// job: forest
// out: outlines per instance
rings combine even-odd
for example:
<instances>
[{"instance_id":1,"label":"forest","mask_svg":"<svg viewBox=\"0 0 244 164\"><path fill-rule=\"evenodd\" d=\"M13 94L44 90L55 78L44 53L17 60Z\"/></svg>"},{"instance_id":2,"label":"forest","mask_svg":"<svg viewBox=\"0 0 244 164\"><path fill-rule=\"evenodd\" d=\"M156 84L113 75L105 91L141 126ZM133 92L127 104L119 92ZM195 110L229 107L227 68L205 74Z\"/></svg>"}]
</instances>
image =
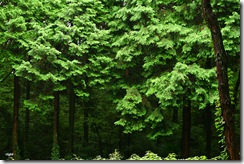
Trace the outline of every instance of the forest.
<instances>
[{"instance_id":1,"label":"forest","mask_svg":"<svg viewBox=\"0 0 244 164\"><path fill-rule=\"evenodd\" d=\"M0 160L7 160L183 160L240 160L240 46L240 1L234 0L118 0L0 0Z\"/></svg>"}]
</instances>

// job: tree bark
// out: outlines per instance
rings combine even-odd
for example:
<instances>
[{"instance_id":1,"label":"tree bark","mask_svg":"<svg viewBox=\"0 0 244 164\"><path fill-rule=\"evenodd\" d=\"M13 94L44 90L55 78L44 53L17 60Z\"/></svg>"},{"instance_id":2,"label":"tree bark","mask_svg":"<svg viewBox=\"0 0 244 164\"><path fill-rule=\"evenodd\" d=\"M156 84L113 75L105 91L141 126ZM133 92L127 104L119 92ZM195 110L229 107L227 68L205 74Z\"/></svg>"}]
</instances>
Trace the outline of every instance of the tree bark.
<instances>
[{"instance_id":1,"label":"tree bark","mask_svg":"<svg viewBox=\"0 0 244 164\"><path fill-rule=\"evenodd\" d=\"M19 155L18 140L18 122L19 112L19 108L20 90L19 79L15 74L14 77L14 106L13 117L13 121L12 138L12 145L13 153L13 157L15 160L19 160L20 159Z\"/></svg>"},{"instance_id":2,"label":"tree bark","mask_svg":"<svg viewBox=\"0 0 244 164\"><path fill-rule=\"evenodd\" d=\"M89 138L89 134L88 119L88 111L89 107L88 109L87 105L85 105L83 115L84 113L84 121L83 125L84 135L84 146L87 146L88 144Z\"/></svg>"},{"instance_id":3,"label":"tree bark","mask_svg":"<svg viewBox=\"0 0 244 164\"><path fill-rule=\"evenodd\" d=\"M190 154L190 139L191 123L191 101L186 99L184 96L183 101L183 116L182 133L182 140L181 157L184 158L188 158Z\"/></svg>"},{"instance_id":4,"label":"tree bark","mask_svg":"<svg viewBox=\"0 0 244 164\"><path fill-rule=\"evenodd\" d=\"M99 150L101 156L103 156L103 145L101 137L99 130L99 127L95 124L94 123L94 127L98 138Z\"/></svg>"},{"instance_id":5,"label":"tree bark","mask_svg":"<svg viewBox=\"0 0 244 164\"><path fill-rule=\"evenodd\" d=\"M58 145L58 137L59 121L59 109L60 111L59 106L59 93L60 92L56 91L54 93L54 117L53 122L54 120L53 125L53 144Z\"/></svg>"},{"instance_id":6,"label":"tree bark","mask_svg":"<svg viewBox=\"0 0 244 164\"><path fill-rule=\"evenodd\" d=\"M234 90L234 94L233 98L234 96L233 110L235 110L237 103L238 97L238 93L241 93L237 91L239 91L240 81L240 69L238 72L238 78L235 85Z\"/></svg>"},{"instance_id":7,"label":"tree bark","mask_svg":"<svg viewBox=\"0 0 244 164\"><path fill-rule=\"evenodd\" d=\"M172 118L172 122L177 123L178 123L178 108L174 108L173 111Z\"/></svg>"},{"instance_id":8,"label":"tree bark","mask_svg":"<svg viewBox=\"0 0 244 164\"><path fill-rule=\"evenodd\" d=\"M29 156L29 124L30 116L30 112L28 108L26 108L25 115L25 134L24 147L25 151L24 153L24 157L26 160ZM30 98L30 82L31 81L27 80L26 89L26 100L29 100Z\"/></svg>"},{"instance_id":9,"label":"tree bark","mask_svg":"<svg viewBox=\"0 0 244 164\"><path fill-rule=\"evenodd\" d=\"M222 36L216 15L213 13L212 8L210 2L210 0L202 0L203 10L203 14L207 23L208 26L211 32L214 49L214 51L216 59L217 75L218 83L218 88L222 113L223 118L225 123L224 126L224 132L226 147L229 156L231 160L239 160L240 158L239 151L236 143L235 132L234 120L233 113L233 108L231 104L231 101L229 91L228 77L227 70L227 54L224 48Z\"/></svg>"},{"instance_id":10,"label":"tree bark","mask_svg":"<svg viewBox=\"0 0 244 164\"><path fill-rule=\"evenodd\" d=\"M212 127L211 129L212 123L212 119L211 108L210 104L208 104L205 109L205 120L204 118L205 125L204 123L205 127L206 141L205 153L207 158L211 158L211 145Z\"/></svg>"},{"instance_id":11,"label":"tree bark","mask_svg":"<svg viewBox=\"0 0 244 164\"><path fill-rule=\"evenodd\" d=\"M69 140L68 149L68 153L71 154L73 153L74 135L74 122L75 106L75 99L74 86L71 80L70 83L70 87L69 102Z\"/></svg>"},{"instance_id":12,"label":"tree bark","mask_svg":"<svg viewBox=\"0 0 244 164\"><path fill-rule=\"evenodd\" d=\"M90 98L90 96L87 101L85 99L83 102L83 111L84 109L83 113L84 119L83 125L84 139L83 145L86 146L88 145L89 139L89 127L88 122L89 112L91 104L90 101L91 101ZM85 91L88 93L91 93L91 88L89 86L89 79L86 75L85 79L86 87Z\"/></svg>"}]
</instances>

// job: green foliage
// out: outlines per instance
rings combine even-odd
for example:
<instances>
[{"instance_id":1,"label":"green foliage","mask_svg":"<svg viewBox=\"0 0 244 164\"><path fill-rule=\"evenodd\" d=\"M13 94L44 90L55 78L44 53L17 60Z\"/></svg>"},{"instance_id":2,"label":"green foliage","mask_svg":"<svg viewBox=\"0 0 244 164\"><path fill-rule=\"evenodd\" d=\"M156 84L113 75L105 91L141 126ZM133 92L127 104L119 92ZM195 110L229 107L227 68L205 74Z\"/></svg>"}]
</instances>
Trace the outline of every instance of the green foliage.
<instances>
[{"instance_id":1,"label":"green foliage","mask_svg":"<svg viewBox=\"0 0 244 164\"><path fill-rule=\"evenodd\" d=\"M127 92L125 96L118 104L116 110L120 111L121 113L121 119L115 122L115 125L119 125L124 127L125 128L124 133L130 133L134 131L142 131L145 126L145 125L142 120L143 116L145 116L146 112L146 110L142 105L142 99L141 95L137 89L133 87L127 89Z\"/></svg>"},{"instance_id":2,"label":"green foliage","mask_svg":"<svg viewBox=\"0 0 244 164\"><path fill-rule=\"evenodd\" d=\"M156 154L150 151L147 151L145 155L142 157L139 156L135 154L132 154L129 159L126 160L162 160L162 158Z\"/></svg>"},{"instance_id":3,"label":"green foliage","mask_svg":"<svg viewBox=\"0 0 244 164\"><path fill-rule=\"evenodd\" d=\"M228 159L228 155L226 149L225 141L224 130L224 126L225 122L224 122L220 106L219 98L216 102L215 120L215 124L214 124L216 129L218 133L219 140L218 142L222 150L220 153L221 154L217 157L214 157L217 159L226 160Z\"/></svg>"},{"instance_id":4,"label":"green foliage","mask_svg":"<svg viewBox=\"0 0 244 164\"><path fill-rule=\"evenodd\" d=\"M206 156L197 156L193 157L191 157L184 159L187 160L208 160Z\"/></svg>"},{"instance_id":5,"label":"green foliage","mask_svg":"<svg viewBox=\"0 0 244 164\"><path fill-rule=\"evenodd\" d=\"M176 156L178 156L174 153L169 153L167 157L164 158L164 160L177 160Z\"/></svg>"},{"instance_id":6,"label":"green foliage","mask_svg":"<svg viewBox=\"0 0 244 164\"><path fill-rule=\"evenodd\" d=\"M140 159L143 160L161 160L163 159L156 154L150 151L147 151L145 155Z\"/></svg>"},{"instance_id":7,"label":"green foliage","mask_svg":"<svg viewBox=\"0 0 244 164\"><path fill-rule=\"evenodd\" d=\"M178 103L177 100L180 100L180 95L185 94L185 91L190 89L190 93L189 97L194 101L198 103L199 109L203 109L208 103L214 103L215 98L216 86L217 88L215 77L216 77L215 73L215 69L206 70L202 68L195 64L189 66L185 64L181 63L177 63L174 68L172 72L162 74L160 77L157 77L148 81L149 85L149 88L147 92L147 95L155 94L156 97L159 98L159 102L164 108L168 106L174 106L178 107Z\"/></svg>"},{"instance_id":8,"label":"green foliage","mask_svg":"<svg viewBox=\"0 0 244 164\"><path fill-rule=\"evenodd\" d=\"M76 154L72 154L74 155L70 158L68 157L64 160L85 160L83 159L80 157L79 158Z\"/></svg>"},{"instance_id":9,"label":"green foliage","mask_svg":"<svg viewBox=\"0 0 244 164\"><path fill-rule=\"evenodd\" d=\"M152 161L153 160L171 160L169 161L178 160L208 160L206 156L197 156L191 157L184 159L179 159L175 153L169 153L167 157L163 158L154 153L150 151L146 151L146 153L145 155L141 157L136 154L132 154L128 159L125 160L144 160L144 161L148 160ZM94 160L122 160L122 156L120 154L116 149L115 152L110 154L109 157L110 158L104 158L100 156L100 155L93 159ZM215 158L211 159L214 160L214 159Z\"/></svg>"},{"instance_id":10,"label":"green foliage","mask_svg":"<svg viewBox=\"0 0 244 164\"><path fill-rule=\"evenodd\" d=\"M30 149L34 150L29 155L34 159L50 159L50 150L52 149L51 158L58 160L67 154L69 123L68 119L69 113L69 82L74 83L75 99L75 106L74 153L78 154L66 158L71 160L94 159L95 154L100 153L95 160L118 160L125 159L131 152L136 151L142 155L148 148L150 144L140 144L148 137L153 145L157 145L157 155L148 150L145 155L141 157L134 153L128 160L178 160L176 155L180 152L179 142L181 135L182 96L186 97L192 103L193 123L191 141L202 142L198 145L206 145L203 141L204 136L196 136L204 133L202 117L199 113L208 105L217 104L214 117L214 125L217 132L213 131L213 136L218 135L219 143L212 142L213 154L219 154L219 145L221 145L223 150L219 156L212 158L219 160L227 159L227 155L224 147L223 122L219 105L215 67L211 36L209 31L202 17L201 0L189 2L166 0L127 0L121 1L93 0L55 0L51 1L47 0L16 0L14 1L2 1L0 11L0 86L0 120L3 121L0 146L4 149L9 149L12 124L10 120L13 106L13 76L12 72L2 84L2 80L13 68L16 75L20 78L21 90L19 124L20 156L23 149L22 144L24 140L25 108L30 109ZM219 20L226 50L228 54L229 67L228 71L231 97L234 102L235 86L240 64L240 7L239 2L234 0L222 1L213 0L212 4ZM60 145L52 145L53 101L53 91L60 91ZM88 110L89 147L85 147L80 143L84 133L81 127L84 122L83 115L84 110ZM30 80L31 86L30 100L25 100L26 80ZM236 124L238 131L239 109L240 103L236 102ZM206 156L195 156L184 160L206 160ZM174 109L178 111L176 120L172 119ZM36 140L37 136L42 136L45 134L42 141ZM106 156L119 146L120 152L116 151ZM173 152L163 159L161 154L167 155L169 151ZM199 153L205 148L198 148ZM103 158L104 154L107 158Z\"/></svg>"},{"instance_id":11,"label":"green foliage","mask_svg":"<svg viewBox=\"0 0 244 164\"><path fill-rule=\"evenodd\" d=\"M120 160L124 157L122 156L121 155L119 151L115 149L115 151L114 152L109 154L109 158L107 159L100 156L101 155L95 156L97 157L92 160Z\"/></svg>"},{"instance_id":12,"label":"green foliage","mask_svg":"<svg viewBox=\"0 0 244 164\"><path fill-rule=\"evenodd\" d=\"M60 160L60 151L59 148L60 150L59 146L60 145L54 144L53 145L51 155L51 160Z\"/></svg>"}]
</instances>

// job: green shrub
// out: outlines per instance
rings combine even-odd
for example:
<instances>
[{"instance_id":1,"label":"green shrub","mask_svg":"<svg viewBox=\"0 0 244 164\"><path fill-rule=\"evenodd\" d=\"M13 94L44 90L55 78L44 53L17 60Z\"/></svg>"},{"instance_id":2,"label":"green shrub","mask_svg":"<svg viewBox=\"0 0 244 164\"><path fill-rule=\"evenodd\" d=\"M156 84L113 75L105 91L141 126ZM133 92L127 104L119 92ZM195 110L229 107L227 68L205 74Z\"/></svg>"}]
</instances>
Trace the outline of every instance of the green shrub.
<instances>
[{"instance_id":1,"label":"green shrub","mask_svg":"<svg viewBox=\"0 0 244 164\"><path fill-rule=\"evenodd\" d=\"M167 157L164 158L164 160L177 160L176 155L175 153L169 153Z\"/></svg>"},{"instance_id":2,"label":"green shrub","mask_svg":"<svg viewBox=\"0 0 244 164\"><path fill-rule=\"evenodd\" d=\"M59 146L57 144L53 144L53 146L51 154L51 160L59 160L60 159Z\"/></svg>"},{"instance_id":3,"label":"green shrub","mask_svg":"<svg viewBox=\"0 0 244 164\"><path fill-rule=\"evenodd\" d=\"M193 157L191 157L184 159L187 160L208 160L206 156L197 156Z\"/></svg>"},{"instance_id":4,"label":"green shrub","mask_svg":"<svg viewBox=\"0 0 244 164\"><path fill-rule=\"evenodd\" d=\"M167 157L163 158L154 153L150 151L147 151L145 155L141 157L136 154L132 154L128 159L125 160L209 160L206 156L197 156L191 157L184 159L177 158L177 155L174 153L169 153ZM117 149L114 149L116 150L112 153L108 155L110 156L107 158L102 157L99 155L97 156L93 159L91 160L123 160L123 157ZM84 159L77 157L75 154L74 157L70 160L82 160ZM220 158L220 156L212 158L210 160L219 160Z\"/></svg>"},{"instance_id":5,"label":"green shrub","mask_svg":"<svg viewBox=\"0 0 244 164\"><path fill-rule=\"evenodd\" d=\"M73 154L73 158L72 156L71 160L85 160L75 154Z\"/></svg>"},{"instance_id":6,"label":"green shrub","mask_svg":"<svg viewBox=\"0 0 244 164\"><path fill-rule=\"evenodd\" d=\"M107 159L100 156L101 155L95 156L97 157L92 160L121 160L123 157L117 149L115 149L115 151L113 153L109 154L109 158Z\"/></svg>"}]
</instances>

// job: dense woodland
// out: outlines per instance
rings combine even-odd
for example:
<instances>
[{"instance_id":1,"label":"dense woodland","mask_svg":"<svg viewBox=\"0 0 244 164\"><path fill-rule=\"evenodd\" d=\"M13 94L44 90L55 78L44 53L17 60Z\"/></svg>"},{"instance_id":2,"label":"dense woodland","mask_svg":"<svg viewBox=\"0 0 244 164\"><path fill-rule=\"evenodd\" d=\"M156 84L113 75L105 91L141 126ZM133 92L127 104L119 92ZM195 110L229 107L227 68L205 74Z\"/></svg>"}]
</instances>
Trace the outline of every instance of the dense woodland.
<instances>
[{"instance_id":1,"label":"dense woodland","mask_svg":"<svg viewBox=\"0 0 244 164\"><path fill-rule=\"evenodd\" d=\"M132 0L0 0L0 143L0 159L5 159L13 155L12 159L21 160L28 159L32 160L83 159L89 160L100 157L109 158L113 152L118 153L121 159L128 159L133 155L139 157L151 152L163 158L173 154L174 158L181 159L197 156L203 156L207 159L225 160L230 159L240 159L240 6L240 2L236 0L226 0L222 1L214 0Z\"/></svg>"}]
</instances>

